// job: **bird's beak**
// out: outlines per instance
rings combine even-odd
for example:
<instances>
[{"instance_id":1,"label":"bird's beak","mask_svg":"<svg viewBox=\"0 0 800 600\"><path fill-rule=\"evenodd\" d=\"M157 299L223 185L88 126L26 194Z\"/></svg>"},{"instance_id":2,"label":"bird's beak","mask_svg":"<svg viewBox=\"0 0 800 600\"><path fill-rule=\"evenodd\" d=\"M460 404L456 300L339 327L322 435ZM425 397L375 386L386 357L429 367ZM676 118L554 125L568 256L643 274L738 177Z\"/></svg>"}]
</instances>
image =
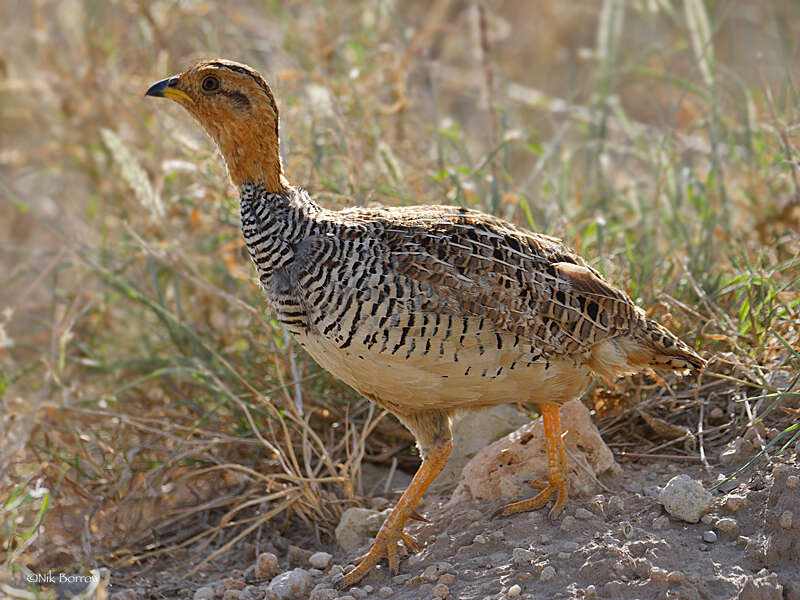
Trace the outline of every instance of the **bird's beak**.
<instances>
[{"instance_id":1,"label":"bird's beak","mask_svg":"<svg viewBox=\"0 0 800 600\"><path fill-rule=\"evenodd\" d=\"M178 88L179 78L175 76L157 82L148 88L145 94L146 96L163 97L171 99L180 103L187 102L185 103L194 104L193 99L187 94Z\"/></svg>"}]
</instances>

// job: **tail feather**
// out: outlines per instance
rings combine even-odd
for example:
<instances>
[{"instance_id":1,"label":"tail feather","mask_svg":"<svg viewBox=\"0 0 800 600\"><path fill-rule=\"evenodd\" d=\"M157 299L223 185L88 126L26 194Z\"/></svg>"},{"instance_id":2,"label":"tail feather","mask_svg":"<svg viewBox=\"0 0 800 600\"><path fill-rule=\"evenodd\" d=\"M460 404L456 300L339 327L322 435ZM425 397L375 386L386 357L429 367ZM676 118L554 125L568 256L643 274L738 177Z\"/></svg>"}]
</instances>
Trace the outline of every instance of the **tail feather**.
<instances>
[{"instance_id":1,"label":"tail feather","mask_svg":"<svg viewBox=\"0 0 800 600\"><path fill-rule=\"evenodd\" d=\"M691 370L698 370L706 367L707 361L700 356L685 343L671 332L656 322L647 320L645 329L640 332L639 339L640 343L652 350L649 366L653 368L687 372Z\"/></svg>"},{"instance_id":2,"label":"tail feather","mask_svg":"<svg viewBox=\"0 0 800 600\"><path fill-rule=\"evenodd\" d=\"M625 335L605 341L593 347L589 365L595 372L610 378L638 372L648 368L674 371L684 375L691 371L706 368L706 361L675 335L656 322L646 319L642 327Z\"/></svg>"}]
</instances>

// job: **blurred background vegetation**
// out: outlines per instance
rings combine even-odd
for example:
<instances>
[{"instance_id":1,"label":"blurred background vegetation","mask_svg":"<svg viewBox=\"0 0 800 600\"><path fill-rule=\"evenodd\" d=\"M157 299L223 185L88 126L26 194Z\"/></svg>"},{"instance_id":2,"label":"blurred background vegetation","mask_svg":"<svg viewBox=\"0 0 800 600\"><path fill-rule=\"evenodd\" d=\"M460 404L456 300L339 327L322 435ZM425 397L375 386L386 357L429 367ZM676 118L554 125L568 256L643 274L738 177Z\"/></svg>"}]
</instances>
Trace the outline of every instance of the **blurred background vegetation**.
<instances>
[{"instance_id":1,"label":"blurred background vegetation","mask_svg":"<svg viewBox=\"0 0 800 600\"><path fill-rule=\"evenodd\" d=\"M765 415L772 427L764 445L795 443L800 416L785 404L800 365L800 178L797 161L800 4L791 0L756 2L673 0L492 1L481 7L466 0L260 1L4 0L0 5L0 431L0 536L6 564L33 568L101 562L122 565L192 548L196 560L222 557L242 540L299 521L323 540L345 508L364 501L361 461L414 469L412 438L390 417L326 374L295 346L267 312L239 235L237 197L211 144L180 107L142 98L147 86L198 59L220 56L248 63L265 74L279 100L284 165L290 178L328 208L371 204L455 203L475 207L564 239L658 319L715 360L698 395L689 383L638 378L599 383L589 396L608 441L621 441L636 415L625 407L660 390L662 418L702 432L713 404L724 408L724 420L706 444L723 444Z\"/></svg>"}]
</instances>

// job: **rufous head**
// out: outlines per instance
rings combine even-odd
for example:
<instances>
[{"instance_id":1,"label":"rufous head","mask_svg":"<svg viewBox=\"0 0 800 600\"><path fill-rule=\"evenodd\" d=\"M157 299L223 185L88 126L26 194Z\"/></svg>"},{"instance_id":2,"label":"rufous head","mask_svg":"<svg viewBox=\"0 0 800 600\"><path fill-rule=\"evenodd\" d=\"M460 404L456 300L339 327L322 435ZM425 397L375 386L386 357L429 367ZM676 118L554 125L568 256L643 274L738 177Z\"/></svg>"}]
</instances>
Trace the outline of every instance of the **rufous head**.
<instances>
[{"instance_id":1,"label":"rufous head","mask_svg":"<svg viewBox=\"0 0 800 600\"><path fill-rule=\"evenodd\" d=\"M178 75L157 82L148 89L145 95L168 98L180 104L194 116L217 144L226 163L230 178L237 187L247 183L262 184L270 192L277 192L289 185L283 173L279 150L279 122L278 109L269 86L258 72L246 65L222 59L197 62Z\"/></svg>"}]
</instances>

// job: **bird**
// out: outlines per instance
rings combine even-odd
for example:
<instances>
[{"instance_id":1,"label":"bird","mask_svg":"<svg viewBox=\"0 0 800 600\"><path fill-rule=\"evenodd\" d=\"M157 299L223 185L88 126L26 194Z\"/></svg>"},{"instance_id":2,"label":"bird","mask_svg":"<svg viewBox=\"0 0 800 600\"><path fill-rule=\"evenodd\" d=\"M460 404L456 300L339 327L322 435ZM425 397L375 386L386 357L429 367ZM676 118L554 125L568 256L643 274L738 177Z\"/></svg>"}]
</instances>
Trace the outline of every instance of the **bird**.
<instances>
[{"instance_id":1,"label":"bird","mask_svg":"<svg viewBox=\"0 0 800 600\"><path fill-rule=\"evenodd\" d=\"M567 503L566 459L558 407L579 395L598 375L610 379L648 369L658 369L685 374L705 368L706 360L671 332L650 318L624 292L607 283L596 269L559 239L527 230L500 218L464 207L443 205L352 207L332 211L319 205L303 189L291 183L284 172L280 153L279 112L273 91L259 72L247 65L224 59L199 60L178 74L152 84L144 95L171 99L187 110L215 142L239 193L242 233L266 300L280 322L317 363L365 397L389 409L414 435L422 460L417 472L383 523L369 551L335 583L340 591L353 586L385 559L393 574L398 572L401 545L418 552L417 542L403 530L408 519L423 519L414 507L446 463L452 447L451 421L457 413L515 401L539 404L546 436L547 482L534 482L541 490L533 497L507 505L499 511L500 517L542 508L553 501L550 517L556 520Z\"/></svg>"}]
</instances>

